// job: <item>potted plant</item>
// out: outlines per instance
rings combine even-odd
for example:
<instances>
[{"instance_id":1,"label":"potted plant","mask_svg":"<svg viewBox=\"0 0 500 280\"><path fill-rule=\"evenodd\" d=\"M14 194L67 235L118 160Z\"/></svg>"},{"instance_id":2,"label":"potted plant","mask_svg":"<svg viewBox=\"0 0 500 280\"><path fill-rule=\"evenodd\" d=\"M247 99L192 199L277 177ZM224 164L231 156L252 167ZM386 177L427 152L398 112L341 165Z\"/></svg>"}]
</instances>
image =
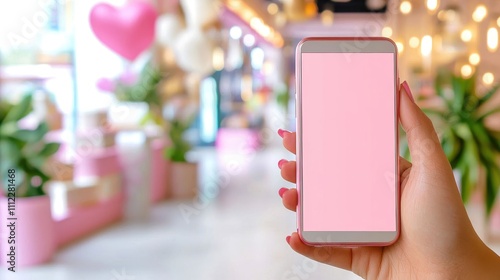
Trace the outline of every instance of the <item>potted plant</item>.
<instances>
[{"instance_id":1,"label":"potted plant","mask_svg":"<svg viewBox=\"0 0 500 280\"><path fill-rule=\"evenodd\" d=\"M169 186L170 194L175 198L188 198L196 196L198 192L198 167L197 163L188 161L186 157L187 153L192 149L191 145L185 138L185 133L190 127L193 121L193 111L194 107L184 98L178 98L169 103L168 112L170 108L168 135L170 139L170 146L165 148L165 156L170 162Z\"/></svg>"},{"instance_id":2,"label":"potted plant","mask_svg":"<svg viewBox=\"0 0 500 280\"><path fill-rule=\"evenodd\" d=\"M131 107L137 106L137 111L141 111L141 106L144 105L147 107L147 111L142 118L138 122L138 124L143 125L147 123L152 122L158 125L162 126L164 123L161 112L162 103L160 97L157 92L157 87L163 80L163 76L160 70L159 70L150 63L147 63L139 74L135 73L130 70L125 71L121 76L116 79L112 80L104 78L99 81L97 85L101 90L114 93L119 102L126 103Z\"/></svg>"},{"instance_id":3,"label":"potted plant","mask_svg":"<svg viewBox=\"0 0 500 280\"><path fill-rule=\"evenodd\" d=\"M18 128L18 122L32 111L32 95L26 95L18 104L13 105L4 101L0 101L0 158L1 164L0 171L4 180L0 183L3 185L4 195L0 200L1 214L1 219L9 222L10 227L2 227L0 230L2 238L1 243L1 254L0 258L3 265L7 264L10 270L14 270L19 266L27 266L42 263L49 260L52 256L56 247L54 232L54 224L51 214L50 198L44 193L43 185L50 179L44 170L46 161L59 149L59 143L45 143L44 138L48 130L48 126L44 121L32 130Z\"/></svg>"},{"instance_id":4,"label":"potted plant","mask_svg":"<svg viewBox=\"0 0 500 280\"><path fill-rule=\"evenodd\" d=\"M436 96L432 97L423 97L419 100L424 104L438 104L434 106L423 106L423 109L433 121L440 132L440 140L444 151L454 170L459 174L458 178L463 202L467 203L478 186L478 182L485 180L484 201L486 217L491 217L500 187L500 131L496 131L487 126L487 118L496 114L500 113L500 107L490 106L489 102L498 91L500 85L493 86L483 94L477 94L476 89L476 77L464 78L445 72L440 72L435 81Z\"/></svg>"}]
</instances>

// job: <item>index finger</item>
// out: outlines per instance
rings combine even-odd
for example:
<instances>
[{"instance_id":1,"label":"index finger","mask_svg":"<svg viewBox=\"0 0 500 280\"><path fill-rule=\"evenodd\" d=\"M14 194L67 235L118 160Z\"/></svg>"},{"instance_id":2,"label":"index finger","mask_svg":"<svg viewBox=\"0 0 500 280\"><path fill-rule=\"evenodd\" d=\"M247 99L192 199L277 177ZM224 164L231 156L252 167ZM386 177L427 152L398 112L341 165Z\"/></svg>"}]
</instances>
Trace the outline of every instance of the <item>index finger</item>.
<instances>
[{"instance_id":1,"label":"index finger","mask_svg":"<svg viewBox=\"0 0 500 280\"><path fill-rule=\"evenodd\" d=\"M283 135L283 145L286 149L294 154L296 154L296 133L294 132L285 132Z\"/></svg>"}]
</instances>

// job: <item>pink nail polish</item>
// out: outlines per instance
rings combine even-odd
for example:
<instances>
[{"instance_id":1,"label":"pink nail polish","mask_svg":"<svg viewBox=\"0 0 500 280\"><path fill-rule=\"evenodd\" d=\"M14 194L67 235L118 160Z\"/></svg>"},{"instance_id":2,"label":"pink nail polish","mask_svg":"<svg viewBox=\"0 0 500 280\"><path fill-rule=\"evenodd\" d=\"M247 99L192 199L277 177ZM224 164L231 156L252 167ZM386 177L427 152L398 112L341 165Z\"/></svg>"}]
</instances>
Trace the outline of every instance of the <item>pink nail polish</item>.
<instances>
[{"instance_id":1,"label":"pink nail polish","mask_svg":"<svg viewBox=\"0 0 500 280\"><path fill-rule=\"evenodd\" d=\"M283 138L285 134L285 133L289 133L289 131L281 129L279 129L277 133L278 133L279 136Z\"/></svg>"},{"instance_id":2,"label":"pink nail polish","mask_svg":"<svg viewBox=\"0 0 500 280\"><path fill-rule=\"evenodd\" d=\"M286 239L287 243L290 244L290 242L291 236L287 236Z\"/></svg>"},{"instance_id":3,"label":"pink nail polish","mask_svg":"<svg viewBox=\"0 0 500 280\"><path fill-rule=\"evenodd\" d=\"M283 197L283 194L289 189L285 188L281 188L278 193L279 193L279 196L282 197Z\"/></svg>"},{"instance_id":4,"label":"pink nail polish","mask_svg":"<svg viewBox=\"0 0 500 280\"><path fill-rule=\"evenodd\" d=\"M278 163L278 167L281 169L285 163L289 162L288 161L284 159L281 159Z\"/></svg>"},{"instance_id":5,"label":"pink nail polish","mask_svg":"<svg viewBox=\"0 0 500 280\"><path fill-rule=\"evenodd\" d=\"M410 88L407 82L408 81L404 81L402 84L402 85L405 90L405 91L412 102L415 103L415 101Z\"/></svg>"}]
</instances>

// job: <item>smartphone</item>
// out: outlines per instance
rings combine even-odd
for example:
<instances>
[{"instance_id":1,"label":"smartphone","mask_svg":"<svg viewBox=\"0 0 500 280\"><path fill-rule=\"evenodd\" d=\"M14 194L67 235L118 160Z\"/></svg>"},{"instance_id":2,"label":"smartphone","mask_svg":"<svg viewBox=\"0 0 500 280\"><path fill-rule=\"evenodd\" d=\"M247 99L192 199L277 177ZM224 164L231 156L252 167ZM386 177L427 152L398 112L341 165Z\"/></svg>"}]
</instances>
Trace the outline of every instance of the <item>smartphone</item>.
<instances>
[{"instance_id":1,"label":"smartphone","mask_svg":"<svg viewBox=\"0 0 500 280\"><path fill-rule=\"evenodd\" d=\"M397 48L394 42L386 38L306 38L298 44L296 54L296 71L297 77L296 100L297 142L297 186L299 197L297 212L298 233L304 243L316 246L383 246L392 244L399 237L400 221L400 199L398 163L398 91Z\"/></svg>"}]
</instances>

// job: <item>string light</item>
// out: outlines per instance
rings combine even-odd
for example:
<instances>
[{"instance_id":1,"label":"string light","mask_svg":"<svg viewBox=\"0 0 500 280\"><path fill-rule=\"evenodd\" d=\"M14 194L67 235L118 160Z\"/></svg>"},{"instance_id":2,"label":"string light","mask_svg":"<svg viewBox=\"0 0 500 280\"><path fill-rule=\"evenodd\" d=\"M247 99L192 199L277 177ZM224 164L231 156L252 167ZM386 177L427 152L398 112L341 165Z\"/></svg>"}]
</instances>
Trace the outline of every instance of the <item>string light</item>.
<instances>
[{"instance_id":1,"label":"string light","mask_svg":"<svg viewBox=\"0 0 500 280\"><path fill-rule=\"evenodd\" d=\"M478 5L480 6L477 6L472 15L473 20L477 22L479 22L483 21L486 16L487 16L488 12L487 7L483 5Z\"/></svg>"},{"instance_id":2,"label":"string light","mask_svg":"<svg viewBox=\"0 0 500 280\"><path fill-rule=\"evenodd\" d=\"M334 13L330 10L324 10L321 14L321 16L320 16L322 24L326 26L330 26L333 25L334 19Z\"/></svg>"},{"instance_id":3,"label":"string light","mask_svg":"<svg viewBox=\"0 0 500 280\"><path fill-rule=\"evenodd\" d=\"M404 50L404 44L401 42L397 41L396 44L398 50L398 54L402 53Z\"/></svg>"},{"instance_id":4,"label":"string light","mask_svg":"<svg viewBox=\"0 0 500 280\"><path fill-rule=\"evenodd\" d=\"M484 84L487 85L492 85L494 83L495 79L494 74L490 72L486 72L483 76L482 79Z\"/></svg>"},{"instance_id":5,"label":"string light","mask_svg":"<svg viewBox=\"0 0 500 280\"><path fill-rule=\"evenodd\" d=\"M391 27L387 26L383 28L382 31L382 36L385 37L391 37L393 33L393 31Z\"/></svg>"},{"instance_id":6,"label":"string light","mask_svg":"<svg viewBox=\"0 0 500 280\"><path fill-rule=\"evenodd\" d=\"M248 47L252 47L255 43L255 38L252 34L248 34L246 35L245 35L243 39L244 45Z\"/></svg>"},{"instance_id":7,"label":"string light","mask_svg":"<svg viewBox=\"0 0 500 280\"><path fill-rule=\"evenodd\" d=\"M279 11L279 8L277 4L275 3L270 3L269 5L268 3L267 9L268 13L272 15L276 15Z\"/></svg>"},{"instance_id":8,"label":"string light","mask_svg":"<svg viewBox=\"0 0 500 280\"><path fill-rule=\"evenodd\" d=\"M472 34L471 30L467 29L466 29L461 32L461 37L462 41L466 42L470 42L472 39Z\"/></svg>"},{"instance_id":9,"label":"string light","mask_svg":"<svg viewBox=\"0 0 500 280\"><path fill-rule=\"evenodd\" d=\"M469 57L469 61L471 65L475 65L474 66L479 64L481 60L480 55L477 53L472 53Z\"/></svg>"},{"instance_id":10,"label":"string light","mask_svg":"<svg viewBox=\"0 0 500 280\"><path fill-rule=\"evenodd\" d=\"M409 39L409 44L411 48L418 48L418 47L420 43L420 41L418 37L417 37L414 36Z\"/></svg>"},{"instance_id":11,"label":"string light","mask_svg":"<svg viewBox=\"0 0 500 280\"><path fill-rule=\"evenodd\" d=\"M233 26L232 28L231 26L229 33L230 33L230 37L236 40L240 39L242 35L242 30L241 28L237 26Z\"/></svg>"},{"instance_id":12,"label":"string light","mask_svg":"<svg viewBox=\"0 0 500 280\"><path fill-rule=\"evenodd\" d=\"M409 14L411 12L412 8L412 4L408 1L403 1L402 3L401 1L400 7L400 11L404 14Z\"/></svg>"},{"instance_id":13,"label":"string light","mask_svg":"<svg viewBox=\"0 0 500 280\"><path fill-rule=\"evenodd\" d=\"M487 44L489 51L494 52L497 50L498 46L498 31L496 27L493 26L489 28L487 32Z\"/></svg>"},{"instance_id":14,"label":"string light","mask_svg":"<svg viewBox=\"0 0 500 280\"><path fill-rule=\"evenodd\" d=\"M439 0L427 0L426 3L427 9L432 12L436 11L439 6Z\"/></svg>"},{"instance_id":15,"label":"string light","mask_svg":"<svg viewBox=\"0 0 500 280\"><path fill-rule=\"evenodd\" d=\"M218 47L213 51L213 53L212 62L213 66L216 71L220 71L225 68L224 67L225 63L224 58L224 52L222 48Z\"/></svg>"},{"instance_id":16,"label":"string light","mask_svg":"<svg viewBox=\"0 0 500 280\"><path fill-rule=\"evenodd\" d=\"M472 69L471 65L467 64L466 64L461 67L461 75L465 78L467 78L471 76L472 74L473 69Z\"/></svg>"},{"instance_id":17,"label":"string light","mask_svg":"<svg viewBox=\"0 0 500 280\"><path fill-rule=\"evenodd\" d=\"M421 53L422 55L427 57L428 56L432 53L432 37L429 35L427 35L423 37L421 41Z\"/></svg>"}]
</instances>

